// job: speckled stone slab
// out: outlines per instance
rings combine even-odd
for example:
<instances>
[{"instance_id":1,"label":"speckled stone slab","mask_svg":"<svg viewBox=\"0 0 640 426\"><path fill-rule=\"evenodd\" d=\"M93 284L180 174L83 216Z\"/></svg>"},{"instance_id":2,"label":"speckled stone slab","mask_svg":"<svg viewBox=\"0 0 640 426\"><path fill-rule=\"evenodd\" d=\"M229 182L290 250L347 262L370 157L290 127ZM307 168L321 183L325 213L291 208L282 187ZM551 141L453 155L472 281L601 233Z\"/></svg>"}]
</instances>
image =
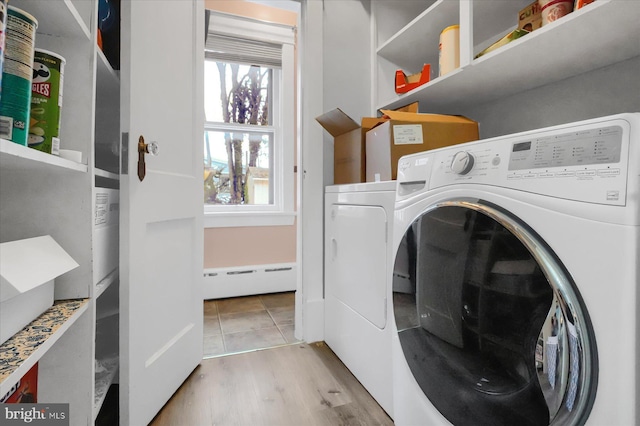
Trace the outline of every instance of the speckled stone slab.
<instances>
[{"instance_id":1,"label":"speckled stone slab","mask_svg":"<svg viewBox=\"0 0 640 426\"><path fill-rule=\"evenodd\" d=\"M61 300L55 301L54 305L16 334L0 346L0 383L2 382L17 369L45 342L81 308L88 302L88 299L78 299L76 300Z\"/></svg>"}]
</instances>

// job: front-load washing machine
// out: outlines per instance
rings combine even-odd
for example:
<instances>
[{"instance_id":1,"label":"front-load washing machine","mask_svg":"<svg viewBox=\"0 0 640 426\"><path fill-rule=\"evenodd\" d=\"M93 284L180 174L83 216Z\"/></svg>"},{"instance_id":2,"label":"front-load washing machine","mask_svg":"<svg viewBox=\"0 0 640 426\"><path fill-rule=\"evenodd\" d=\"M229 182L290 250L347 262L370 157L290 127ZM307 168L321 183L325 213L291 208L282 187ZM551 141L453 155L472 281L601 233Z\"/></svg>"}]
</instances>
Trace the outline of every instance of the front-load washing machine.
<instances>
[{"instance_id":1,"label":"front-load washing machine","mask_svg":"<svg viewBox=\"0 0 640 426\"><path fill-rule=\"evenodd\" d=\"M396 185L394 181L328 186L325 191L325 341L334 352L387 413L392 417L391 339L392 333L387 314L391 311L390 303L391 235L393 228L393 216Z\"/></svg>"},{"instance_id":2,"label":"front-load washing machine","mask_svg":"<svg viewBox=\"0 0 640 426\"><path fill-rule=\"evenodd\" d=\"M621 114L459 145L400 158L394 226L393 318L393 349L394 419L397 425L635 425L640 424L640 316L638 290L640 283L640 114Z\"/></svg>"}]
</instances>

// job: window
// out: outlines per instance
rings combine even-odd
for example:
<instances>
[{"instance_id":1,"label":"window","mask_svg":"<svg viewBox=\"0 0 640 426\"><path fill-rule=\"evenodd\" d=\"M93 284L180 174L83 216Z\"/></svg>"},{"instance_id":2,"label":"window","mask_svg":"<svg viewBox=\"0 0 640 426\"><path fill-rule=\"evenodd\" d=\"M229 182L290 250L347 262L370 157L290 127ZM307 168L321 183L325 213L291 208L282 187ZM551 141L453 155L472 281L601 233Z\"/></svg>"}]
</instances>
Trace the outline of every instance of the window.
<instances>
[{"instance_id":1,"label":"window","mask_svg":"<svg viewBox=\"0 0 640 426\"><path fill-rule=\"evenodd\" d=\"M210 12L205 52L204 90L205 94L204 163L204 194L205 226L234 226L292 224L294 216L293 206L294 188L293 182L294 122L294 69L293 48L295 40L295 28Z\"/></svg>"}]
</instances>

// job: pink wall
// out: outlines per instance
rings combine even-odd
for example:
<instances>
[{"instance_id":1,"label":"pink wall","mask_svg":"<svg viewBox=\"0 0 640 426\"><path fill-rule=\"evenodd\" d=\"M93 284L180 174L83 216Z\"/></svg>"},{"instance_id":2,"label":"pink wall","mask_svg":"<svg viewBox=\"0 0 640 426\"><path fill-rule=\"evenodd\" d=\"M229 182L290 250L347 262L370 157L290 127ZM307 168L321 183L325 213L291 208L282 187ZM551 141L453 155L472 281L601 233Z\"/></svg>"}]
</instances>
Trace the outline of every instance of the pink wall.
<instances>
[{"instance_id":1,"label":"pink wall","mask_svg":"<svg viewBox=\"0 0 640 426\"><path fill-rule=\"evenodd\" d=\"M249 17L269 22L275 22L295 26L297 25L297 13L290 11L241 0L205 0L205 7L211 10L215 10L232 14Z\"/></svg>"},{"instance_id":2,"label":"pink wall","mask_svg":"<svg viewBox=\"0 0 640 426\"><path fill-rule=\"evenodd\" d=\"M291 226L256 227L230 228L204 228L204 268L217 268L280 263L291 263L296 261L296 223ZM205 8L258 19L269 22L277 22L297 26L297 13L241 0L205 0Z\"/></svg>"}]
</instances>

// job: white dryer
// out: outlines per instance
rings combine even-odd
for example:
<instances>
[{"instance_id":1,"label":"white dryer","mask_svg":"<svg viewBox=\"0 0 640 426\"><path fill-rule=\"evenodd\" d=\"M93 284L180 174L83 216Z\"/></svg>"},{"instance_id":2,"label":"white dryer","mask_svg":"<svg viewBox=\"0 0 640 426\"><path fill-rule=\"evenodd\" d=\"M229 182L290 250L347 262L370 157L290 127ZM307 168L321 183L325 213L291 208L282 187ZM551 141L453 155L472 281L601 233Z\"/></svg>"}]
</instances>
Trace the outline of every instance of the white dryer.
<instances>
[{"instance_id":1,"label":"white dryer","mask_svg":"<svg viewBox=\"0 0 640 426\"><path fill-rule=\"evenodd\" d=\"M394 230L395 276L392 286L394 419L397 425L634 425L640 424L640 312L639 307L640 265L640 114L622 114L474 142L400 158Z\"/></svg>"},{"instance_id":2,"label":"white dryer","mask_svg":"<svg viewBox=\"0 0 640 426\"><path fill-rule=\"evenodd\" d=\"M394 205L396 185L395 181L328 186L325 191L325 341L347 367L391 417L393 411L391 365L391 343L392 333L388 316L390 309L390 268Z\"/></svg>"}]
</instances>

